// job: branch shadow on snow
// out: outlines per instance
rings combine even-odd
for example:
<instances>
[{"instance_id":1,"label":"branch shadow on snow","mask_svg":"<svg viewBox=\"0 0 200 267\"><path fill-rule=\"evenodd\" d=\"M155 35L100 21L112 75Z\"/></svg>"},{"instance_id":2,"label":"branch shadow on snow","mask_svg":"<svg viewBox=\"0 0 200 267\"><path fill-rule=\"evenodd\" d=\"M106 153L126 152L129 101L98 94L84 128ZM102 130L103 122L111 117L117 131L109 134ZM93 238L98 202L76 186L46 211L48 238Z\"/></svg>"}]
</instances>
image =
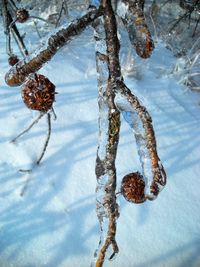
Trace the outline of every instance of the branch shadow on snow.
<instances>
[{"instance_id":1,"label":"branch shadow on snow","mask_svg":"<svg viewBox=\"0 0 200 267\"><path fill-rule=\"evenodd\" d=\"M200 261L200 257L199 253L200 247L200 239L195 239L190 242L183 245L182 245L176 249L172 250L169 249L169 250L163 253L159 256L152 259L147 260L149 261L144 261L140 264L136 264L135 267L144 267L149 266L147 267L156 266L160 266L165 263L169 262L171 259L172 258L177 258L181 255L183 258L183 255L186 255L180 264L176 263L176 266L179 267L198 266L198 265Z\"/></svg>"}]
</instances>

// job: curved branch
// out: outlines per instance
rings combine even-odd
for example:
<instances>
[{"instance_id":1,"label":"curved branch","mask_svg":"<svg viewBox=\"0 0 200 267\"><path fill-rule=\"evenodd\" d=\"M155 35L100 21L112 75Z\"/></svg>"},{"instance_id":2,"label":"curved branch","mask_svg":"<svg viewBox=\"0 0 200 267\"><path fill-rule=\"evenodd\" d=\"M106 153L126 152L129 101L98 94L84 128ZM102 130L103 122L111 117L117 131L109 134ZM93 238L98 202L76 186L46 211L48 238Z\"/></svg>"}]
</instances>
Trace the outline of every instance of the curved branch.
<instances>
[{"instance_id":1,"label":"curved branch","mask_svg":"<svg viewBox=\"0 0 200 267\"><path fill-rule=\"evenodd\" d=\"M146 108L141 104L139 100L126 86L123 82L117 81L117 85L118 93L115 98L115 103L120 112L130 112L130 116L135 114L136 112L137 116L135 119L141 121L141 129L135 130L136 142L140 143L137 145L142 147L138 147L140 159L142 164L143 173L144 177L148 182L146 190L146 199L150 200L154 200L166 184L166 174L163 166L159 158L157 151L156 140L151 117ZM139 126L134 123L139 124L133 121L128 124L133 124L132 128ZM149 165L148 159L151 161ZM137 140L138 137L141 140Z\"/></svg>"}]
</instances>

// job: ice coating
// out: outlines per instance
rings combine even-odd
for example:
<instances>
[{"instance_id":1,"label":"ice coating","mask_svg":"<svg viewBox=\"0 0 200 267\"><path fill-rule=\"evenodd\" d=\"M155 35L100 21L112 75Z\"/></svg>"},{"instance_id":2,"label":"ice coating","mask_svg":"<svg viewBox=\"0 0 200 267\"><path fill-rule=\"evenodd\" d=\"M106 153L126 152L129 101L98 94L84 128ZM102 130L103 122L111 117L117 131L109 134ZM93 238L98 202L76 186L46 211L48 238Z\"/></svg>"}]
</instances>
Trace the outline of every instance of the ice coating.
<instances>
[{"instance_id":1,"label":"ice coating","mask_svg":"<svg viewBox=\"0 0 200 267\"><path fill-rule=\"evenodd\" d=\"M126 15L128 11L128 4L122 1L118 1L117 7L116 11L117 11L118 16L124 19L126 18Z\"/></svg>"},{"instance_id":2,"label":"ice coating","mask_svg":"<svg viewBox=\"0 0 200 267\"><path fill-rule=\"evenodd\" d=\"M144 178L146 185L145 191L146 197L150 200L154 200L165 185L166 181L166 175L163 167L157 154L156 148L156 144L152 125L150 116L146 110L142 108L141 104L137 98L135 98L135 102L132 102L126 97L122 93L117 93L115 97L115 104L122 114L124 118L131 128L133 130L136 142L142 169L142 174ZM141 107L138 106L141 105Z\"/></svg>"},{"instance_id":3,"label":"ice coating","mask_svg":"<svg viewBox=\"0 0 200 267\"><path fill-rule=\"evenodd\" d=\"M96 194L96 210L100 225L100 239L99 244L95 252L93 261L91 266L101 266L102 262L106 258L112 259L118 251L118 248L115 240L116 222L118 215L118 206L116 202L116 197L115 193L116 185L116 171L114 165L116 153L116 146L118 142L118 137L119 127L111 136L111 123L115 117L118 122L118 111L109 107L107 94L108 78L109 74L107 60L107 52L105 38L105 30L104 30L102 18L100 18L94 22L94 33L96 53L96 64L98 83L99 95L98 93L99 116L99 135L96 164L96 175L97 179ZM104 254L102 258L102 253Z\"/></svg>"},{"instance_id":4,"label":"ice coating","mask_svg":"<svg viewBox=\"0 0 200 267\"><path fill-rule=\"evenodd\" d=\"M19 62L9 70L5 77L6 83L10 86L18 86L22 84L26 78L30 73L34 73L37 71L56 54L56 52L68 42L72 40L76 36L82 32L91 22L101 15L101 11L97 9L93 9L80 18L66 25L59 28L52 34L50 36L47 40L43 45L41 49L30 58L28 57L24 60Z\"/></svg>"},{"instance_id":5,"label":"ice coating","mask_svg":"<svg viewBox=\"0 0 200 267\"><path fill-rule=\"evenodd\" d=\"M133 1L121 0L117 2L117 14L122 20L128 32L130 41L135 48L138 55L143 58L146 58L150 57L154 48L154 44L152 39L151 34L145 21L145 19L143 11L142 6L138 4Z\"/></svg>"}]
</instances>

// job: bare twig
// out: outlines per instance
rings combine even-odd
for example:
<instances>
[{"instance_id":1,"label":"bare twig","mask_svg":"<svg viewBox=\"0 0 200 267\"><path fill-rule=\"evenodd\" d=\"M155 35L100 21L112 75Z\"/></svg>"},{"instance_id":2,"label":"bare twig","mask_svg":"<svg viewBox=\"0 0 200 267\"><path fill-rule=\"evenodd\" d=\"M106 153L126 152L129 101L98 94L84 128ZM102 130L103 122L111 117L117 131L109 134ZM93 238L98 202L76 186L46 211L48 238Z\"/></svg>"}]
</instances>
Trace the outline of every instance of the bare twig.
<instances>
[{"instance_id":1,"label":"bare twig","mask_svg":"<svg viewBox=\"0 0 200 267\"><path fill-rule=\"evenodd\" d=\"M190 6L191 7L186 9L187 11L177 19L175 23L173 24L169 30L169 33L171 33L178 25L182 20L187 18L188 16L189 18L189 22L190 24L191 15L196 8L199 4L200 1L198 0L196 0L196 2ZM197 24L198 26L198 23ZM195 30L196 32L196 29Z\"/></svg>"},{"instance_id":2,"label":"bare twig","mask_svg":"<svg viewBox=\"0 0 200 267\"><path fill-rule=\"evenodd\" d=\"M63 10L68 13L68 10L65 10L65 9L67 5L68 4L64 1L66 0L63 0L62 3L60 11L58 17L58 19L57 19L55 27L57 28L59 24L63 11Z\"/></svg>"},{"instance_id":3,"label":"bare twig","mask_svg":"<svg viewBox=\"0 0 200 267\"><path fill-rule=\"evenodd\" d=\"M38 165L39 165L44 155L48 145L51 133L51 116L49 112L47 115L48 131L47 138L46 138L42 152L39 158L36 163Z\"/></svg>"},{"instance_id":4,"label":"bare twig","mask_svg":"<svg viewBox=\"0 0 200 267\"><path fill-rule=\"evenodd\" d=\"M2 11L4 26L4 32L6 36L6 51L9 56L12 54L11 43L10 31L9 27L10 21L10 17L8 11L7 2L6 0L2 0Z\"/></svg>"},{"instance_id":5,"label":"bare twig","mask_svg":"<svg viewBox=\"0 0 200 267\"><path fill-rule=\"evenodd\" d=\"M47 113L47 117L48 129L47 135L44 145L42 152L40 156L36 162L37 163L34 163L33 167L29 169L20 169L19 172L26 173L31 173L36 167L37 166L39 165L41 161L44 156L45 153L50 139L51 131L51 117L50 113ZM24 192L24 189L21 191ZM25 186L26 188L26 185Z\"/></svg>"},{"instance_id":6,"label":"bare twig","mask_svg":"<svg viewBox=\"0 0 200 267\"><path fill-rule=\"evenodd\" d=\"M40 113L40 115L30 124L28 128L27 128L18 135L13 139L10 141L13 143L15 143L18 138L19 138L30 130L34 125L38 123L38 121L46 114L44 113Z\"/></svg>"}]
</instances>

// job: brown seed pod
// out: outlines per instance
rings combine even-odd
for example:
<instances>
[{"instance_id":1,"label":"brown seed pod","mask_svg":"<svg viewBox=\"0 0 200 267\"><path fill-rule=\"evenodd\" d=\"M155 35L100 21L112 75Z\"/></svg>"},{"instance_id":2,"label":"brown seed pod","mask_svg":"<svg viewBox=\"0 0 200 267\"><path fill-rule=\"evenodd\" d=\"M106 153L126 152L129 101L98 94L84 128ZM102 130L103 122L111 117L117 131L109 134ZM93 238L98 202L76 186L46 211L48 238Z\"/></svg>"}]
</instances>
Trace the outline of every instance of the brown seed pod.
<instances>
[{"instance_id":1,"label":"brown seed pod","mask_svg":"<svg viewBox=\"0 0 200 267\"><path fill-rule=\"evenodd\" d=\"M19 58L15 55L14 54L12 55L8 58L8 61L9 65L14 66L18 61L19 63Z\"/></svg>"},{"instance_id":2,"label":"brown seed pod","mask_svg":"<svg viewBox=\"0 0 200 267\"><path fill-rule=\"evenodd\" d=\"M121 188L121 192L124 197L127 201L132 202L137 204L140 203L144 203L142 202L146 201L145 192L145 182L142 175L138 172L134 172L136 173L131 173L123 177Z\"/></svg>"},{"instance_id":3,"label":"brown seed pod","mask_svg":"<svg viewBox=\"0 0 200 267\"><path fill-rule=\"evenodd\" d=\"M16 21L20 23L23 23L27 21L29 17L29 12L25 9L18 9L16 12Z\"/></svg>"},{"instance_id":4,"label":"brown seed pod","mask_svg":"<svg viewBox=\"0 0 200 267\"><path fill-rule=\"evenodd\" d=\"M23 100L27 107L34 110L38 110L43 112L47 112L48 110L52 108L53 103L55 100L55 85L49 81L49 79L44 76L40 74L35 75L27 80L22 86L22 96Z\"/></svg>"}]
</instances>

